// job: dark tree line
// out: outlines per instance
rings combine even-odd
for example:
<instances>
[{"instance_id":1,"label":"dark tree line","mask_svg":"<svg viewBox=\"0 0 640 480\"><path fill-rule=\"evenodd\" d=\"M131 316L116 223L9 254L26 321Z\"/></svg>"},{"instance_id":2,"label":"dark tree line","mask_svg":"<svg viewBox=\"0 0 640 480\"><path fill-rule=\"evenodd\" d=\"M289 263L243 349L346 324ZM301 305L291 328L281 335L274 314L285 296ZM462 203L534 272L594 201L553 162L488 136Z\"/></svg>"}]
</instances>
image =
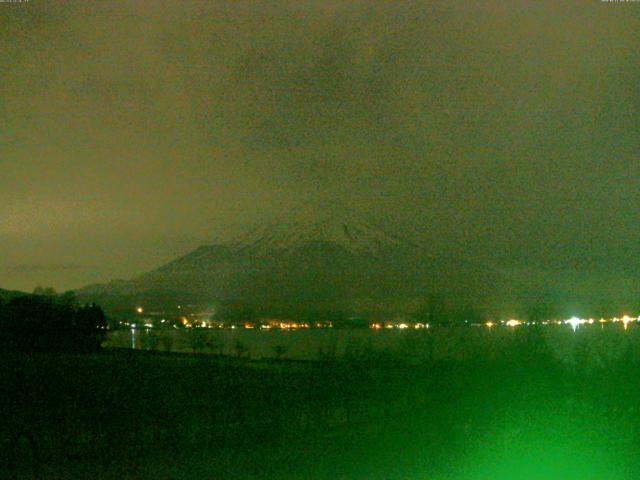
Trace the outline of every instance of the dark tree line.
<instances>
[{"instance_id":1,"label":"dark tree line","mask_svg":"<svg viewBox=\"0 0 640 480\"><path fill-rule=\"evenodd\" d=\"M0 349L6 351L39 352L89 352L99 350L102 342L105 338L107 325L106 318L101 308L95 305L79 305L73 295L69 293L57 295L52 291L37 291L33 294L16 297L6 301L0 300Z\"/></svg>"}]
</instances>

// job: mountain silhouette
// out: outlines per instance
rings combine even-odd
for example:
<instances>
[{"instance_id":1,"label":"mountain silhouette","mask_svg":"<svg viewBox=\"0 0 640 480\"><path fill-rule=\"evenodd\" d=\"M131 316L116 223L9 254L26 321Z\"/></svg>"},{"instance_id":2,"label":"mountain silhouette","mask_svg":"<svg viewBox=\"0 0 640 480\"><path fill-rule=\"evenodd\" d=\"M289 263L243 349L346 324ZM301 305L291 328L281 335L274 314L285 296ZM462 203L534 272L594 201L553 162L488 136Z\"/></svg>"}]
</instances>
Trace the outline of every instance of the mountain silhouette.
<instances>
[{"instance_id":1,"label":"mountain silhouette","mask_svg":"<svg viewBox=\"0 0 640 480\"><path fill-rule=\"evenodd\" d=\"M323 208L310 204L302 204L270 222L260 225L228 242L202 246L191 252L132 280L86 287L77 292L81 298L97 302L109 309L119 304L128 308L139 302L164 306L190 302L271 314L293 315L305 311L340 312L359 314L415 311L425 299L437 295L451 311L465 309L470 305L485 306L490 300L494 287L501 281L500 276L491 270L462 259L432 254L425 246L399 232L390 232L350 210L333 206Z\"/></svg>"}]
</instances>

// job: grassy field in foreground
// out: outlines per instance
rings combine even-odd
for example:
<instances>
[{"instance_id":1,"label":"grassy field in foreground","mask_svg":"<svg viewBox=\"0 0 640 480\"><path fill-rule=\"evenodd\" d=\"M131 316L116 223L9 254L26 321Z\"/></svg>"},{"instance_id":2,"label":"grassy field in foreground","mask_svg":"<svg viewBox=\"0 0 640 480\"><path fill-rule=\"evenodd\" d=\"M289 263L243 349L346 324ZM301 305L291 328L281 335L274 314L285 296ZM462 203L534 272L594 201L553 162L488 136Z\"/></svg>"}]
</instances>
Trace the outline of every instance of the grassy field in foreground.
<instances>
[{"instance_id":1,"label":"grassy field in foreground","mask_svg":"<svg viewBox=\"0 0 640 480\"><path fill-rule=\"evenodd\" d=\"M0 478L227 479L524 479L640 479L639 416L640 380L637 362L622 358L600 370L570 370L537 351L520 350L507 361L474 360L408 366L397 359L374 355L329 362L253 362L216 357L113 350L94 355L0 355Z\"/></svg>"}]
</instances>

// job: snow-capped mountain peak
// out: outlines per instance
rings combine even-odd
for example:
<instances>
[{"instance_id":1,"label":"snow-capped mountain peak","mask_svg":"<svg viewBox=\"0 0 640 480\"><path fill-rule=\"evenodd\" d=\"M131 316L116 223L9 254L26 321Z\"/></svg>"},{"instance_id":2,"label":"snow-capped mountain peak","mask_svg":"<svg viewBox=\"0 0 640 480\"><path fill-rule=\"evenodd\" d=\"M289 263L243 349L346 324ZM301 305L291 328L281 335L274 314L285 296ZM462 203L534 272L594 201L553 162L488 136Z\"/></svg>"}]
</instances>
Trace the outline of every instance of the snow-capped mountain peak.
<instances>
[{"instance_id":1,"label":"snow-capped mountain peak","mask_svg":"<svg viewBox=\"0 0 640 480\"><path fill-rule=\"evenodd\" d=\"M230 244L234 249L240 251L251 251L255 253L266 253L272 251L283 251L305 244L315 242L326 242L336 244L353 253L374 253L388 247L397 246L406 242L386 232L361 216L349 209L330 206L304 204L290 210L270 224L261 225L236 239Z\"/></svg>"}]
</instances>

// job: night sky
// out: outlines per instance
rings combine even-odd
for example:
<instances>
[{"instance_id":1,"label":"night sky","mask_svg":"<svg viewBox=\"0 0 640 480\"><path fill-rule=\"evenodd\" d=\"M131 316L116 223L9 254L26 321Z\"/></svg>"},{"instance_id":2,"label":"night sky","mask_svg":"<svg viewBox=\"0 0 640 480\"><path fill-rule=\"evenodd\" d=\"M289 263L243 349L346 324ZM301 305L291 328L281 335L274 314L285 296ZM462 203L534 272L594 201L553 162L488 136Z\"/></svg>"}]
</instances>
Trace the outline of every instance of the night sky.
<instances>
[{"instance_id":1,"label":"night sky","mask_svg":"<svg viewBox=\"0 0 640 480\"><path fill-rule=\"evenodd\" d=\"M640 301L640 42L640 3L529 1L376 2L318 1L242 2L159 1L57 2L36 0L0 5L0 287L30 290L40 283L62 290L94 282L135 276L207 242L230 237L303 201L332 199L424 241L433 251L462 255L524 279L572 290L605 292L612 301Z\"/></svg>"}]
</instances>

